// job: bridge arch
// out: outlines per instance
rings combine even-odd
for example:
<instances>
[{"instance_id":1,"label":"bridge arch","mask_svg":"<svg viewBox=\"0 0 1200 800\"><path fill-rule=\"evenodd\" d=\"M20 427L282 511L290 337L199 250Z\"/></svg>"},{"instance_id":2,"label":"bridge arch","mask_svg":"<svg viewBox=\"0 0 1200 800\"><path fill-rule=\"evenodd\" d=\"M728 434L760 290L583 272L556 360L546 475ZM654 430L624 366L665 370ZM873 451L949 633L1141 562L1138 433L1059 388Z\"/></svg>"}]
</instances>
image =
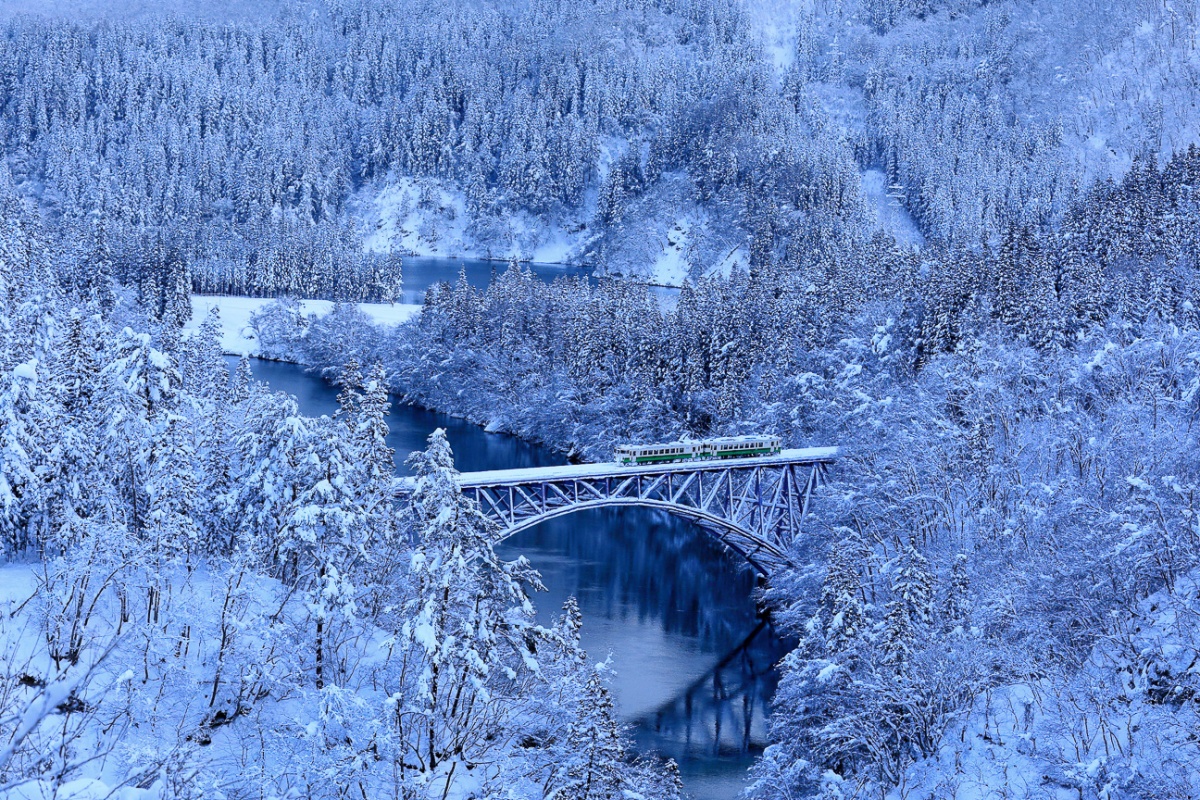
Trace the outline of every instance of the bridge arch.
<instances>
[{"instance_id":1,"label":"bridge arch","mask_svg":"<svg viewBox=\"0 0 1200 800\"><path fill-rule=\"evenodd\" d=\"M801 533L813 494L838 454L837 448L810 448L754 458L696 461L650 466L625 466L609 463L465 473L459 475L460 490L478 502L483 513L496 524L501 540L548 520L591 508L638 506L657 509L695 521L766 575L787 565L787 548ZM411 479L401 479L397 485L398 495L410 490Z\"/></svg>"},{"instance_id":2,"label":"bridge arch","mask_svg":"<svg viewBox=\"0 0 1200 800\"><path fill-rule=\"evenodd\" d=\"M633 498L609 498L554 508L540 515L527 518L502 530L499 541L504 540L545 522L586 510L627 507L646 508L663 511L674 516L695 522L710 535L737 553L764 575L788 562L787 555L774 544L757 536L750 531L728 520L701 510L655 500L644 500Z\"/></svg>"}]
</instances>

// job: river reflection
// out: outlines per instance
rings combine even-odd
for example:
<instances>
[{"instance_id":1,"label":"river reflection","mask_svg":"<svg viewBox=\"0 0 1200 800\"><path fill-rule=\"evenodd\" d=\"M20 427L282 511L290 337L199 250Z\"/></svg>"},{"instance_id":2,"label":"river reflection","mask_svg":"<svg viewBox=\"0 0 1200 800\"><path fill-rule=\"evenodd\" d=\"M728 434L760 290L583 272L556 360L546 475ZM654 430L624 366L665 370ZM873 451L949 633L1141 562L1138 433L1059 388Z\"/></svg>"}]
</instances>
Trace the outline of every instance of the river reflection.
<instances>
[{"instance_id":1,"label":"river reflection","mask_svg":"<svg viewBox=\"0 0 1200 800\"><path fill-rule=\"evenodd\" d=\"M757 617L753 600L754 576L741 560L694 524L648 508L591 509L543 523L504 542L498 549L505 559L524 554L541 573L548 591L534 598L543 622L555 620L567 596L576 596L584 617L583 644L596 662L611 656L615 676L612 685L619 711L640 751L661 753L679 762L687 792L699 800L734 798L744 784L745 771L765 743L767 704L776 684L773 666L783 654L782 644ZM410 406L392 405L388 443L396 452L400 474L406 454L422 447L433 428L445 428L460 471L558 465L566 462L562 455L507 435L489 433L464 421ZM332 414L336 407L336 388L295 365L255 360L252 365L256 379L296 396L303 414Z\"/></svg>"}]
</instances>

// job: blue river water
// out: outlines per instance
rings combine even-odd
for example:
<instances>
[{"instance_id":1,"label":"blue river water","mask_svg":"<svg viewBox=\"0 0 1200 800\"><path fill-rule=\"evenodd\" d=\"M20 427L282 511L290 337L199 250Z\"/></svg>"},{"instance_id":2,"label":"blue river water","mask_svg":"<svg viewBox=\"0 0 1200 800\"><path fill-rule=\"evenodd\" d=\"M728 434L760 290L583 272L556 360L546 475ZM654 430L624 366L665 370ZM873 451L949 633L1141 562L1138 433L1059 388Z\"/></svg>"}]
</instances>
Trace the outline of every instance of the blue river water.
<instances>
[{"instance_id":1,"label":"blue river water","mask_svg":"<svg viewBox=\"0 0 1200 800\"><path fill-rule=\"evenodd\" d=\"M655 752L678 761L687 792L698 800L729 800L744 786L746 771L765 743L767 714L777 678L773 666L784 653L783 644L758 617L753 597L755 577L745 564L694 524L650 509L627 508L585 511L550 521L507 540L498 549L503 558L525 555L540 573L548 590L533 597L544 622L555 619L568 596L576 596L584 617L583 642L593 660L611 659L615 676L611 685L621 715L639 752ZM400 474L406 454L423 447L430 431L445 428L459 471L547 466L565 463L563 455L512 436L488 432L463 420L394 402L390 413L388 442L395 451ZM253 374L272 389L296 395L302 412L314 416L334 413L337 389L299 366L255 360ZM456 273L459 262L468 268L468 279L486 284L496 263L406 259L405 280L418 303L430 281ZM562 268L544 267L544 279L563 272Z\"/></svg>"},{"instance_id":2,"label":"blue river water","mask_svg":"<svg viewBox=\"0 0 1200 800\"><path fill-rule=\"evenodd\" d=\"M485 288L494 276L506 270L508 265L503 261L491 261L467 258L427 258L407 257L402 260L403 284L400 302L408 304L419 304L423 302L426 289L436 282L454 283L458 279L460 272L465 275L469 283L478 288ZM539 278L548 282L559 276L590 277L590 268L539 264L523 264Z\"/></svg>"}]
</instances>

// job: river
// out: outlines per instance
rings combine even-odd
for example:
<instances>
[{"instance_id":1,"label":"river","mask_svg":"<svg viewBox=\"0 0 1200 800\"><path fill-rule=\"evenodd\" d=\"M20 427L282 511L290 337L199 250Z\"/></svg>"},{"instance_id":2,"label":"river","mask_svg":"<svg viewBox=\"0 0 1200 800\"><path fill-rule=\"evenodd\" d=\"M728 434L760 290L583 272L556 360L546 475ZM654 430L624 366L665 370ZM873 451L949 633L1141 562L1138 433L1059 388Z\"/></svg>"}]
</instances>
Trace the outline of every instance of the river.
<instances>
[{"instance_id":1,"label":"river","mask_svg":"<svg viewBox=\"0 0 1200 800\"><path fill-rule=\"evenodd\" d=\"M400 302L407 304L422 304L426 288L437 282L455 282L460 272L464 273L469 283L478 288L485 288L490 282L494 274L502 273L509 266L503 261L489 261L478 259L462 258L405 257L402 261L403 283ZM590 268L531 263L522 265L540 279L548 282L559 276L591 277Z\"/></svg>"},{"instance_id":2,"label":"river","mask_svg":"<svg viewBox=\"0 0 1200 800\"><path fill-rule=\"evenodd\" d=\"M437 282L455 282L461 271L471 285L481 289L487 286L494 275L503 272L508 266L506 262L464 258L406 257L402 261L403 286L399 302L407 304L422 304L428 287ZM586 277L595 284L591 268L533 263L526 263L521 265L543 281L549 282L559 276ZM654 295L663 306L672 307L679 294L679 288L647 285L647 289Z\"/></svg>"},{"instance_id":3,"label":"river","mask_svg":"<svg viewBox=\"0 0 1200 800\"><path fill-rule=\"evenodd\" d=\"M508 559L524 554L541 574L548 591L534 597L543 622L551 622L568 596L576 596L584 617L583 644L596 662L611 656L615 676L611 685L621 715L639 751L673 757L679 764L687 793L698 800L726 800L735 797L745 783L745 771L765 744L768 703L777 679L772 666L785 652L782 644L758 618L753 598L754 576L744 563L692 523L649 509L626 508L585 511L544 523L504 542L497 551ZM460 471L558 465L566 462L562 455L509 435L490 433L463 420L393 402L388 443L395 451L401 475L406 454L424 446L427 435L437 427L445 428ZM257 360L251 363L256 379L296 396L303 413L319 417L336 410L336 388L295 365ZM493 262L475 262L467 278L486 284ZM406 285L420 284L406 259ZM445 263L426 274L445 276Z\"/></svg>"}]
</instances>

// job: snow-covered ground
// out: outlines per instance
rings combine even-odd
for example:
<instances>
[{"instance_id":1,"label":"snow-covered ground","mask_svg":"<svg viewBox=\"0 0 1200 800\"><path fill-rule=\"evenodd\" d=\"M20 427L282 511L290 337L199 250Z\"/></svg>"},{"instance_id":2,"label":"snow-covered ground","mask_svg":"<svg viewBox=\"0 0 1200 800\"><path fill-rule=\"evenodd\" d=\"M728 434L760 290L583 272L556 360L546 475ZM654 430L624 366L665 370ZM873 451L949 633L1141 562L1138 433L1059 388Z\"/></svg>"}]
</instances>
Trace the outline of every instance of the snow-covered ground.
<instances>
[{"instance_id":1,"label":"snow-covered ground","mask_svg":"<svg viewBox=\"0 0 1200 800\"><path fill-rule=\"evenodd\" d=\"M569 217L548 221L523 212L512 212L500 217L481 217L471 212L460 189L443 183L405 178L390 178L386 184L365 189L353 202L353 213L365 231L364 243L368 252L397 252L410 256L468 258L507 260L512 258L544 264L593 263L596 234L588 225L594 202L586 201ZM728 221L693 202L684 176L673 176L645 197L633 199L622 228L603 261L607 275L621 275L658 286L680 287L686 279L714 273L728 275L738 264L745 268L749 262L741 233L729 230Z\"/></svg>"},{"instance_id":2,"label":"snow-covered ground","mask_svg":"<svg viewBox=\"0 0 1200 800\"><path fill-rule=\"evenodd\" d=\"M419 180L404 177L390 179L384 186L367 189L354 202L354 213L366 230L365 245L370 252L397 252L413 256L506 259L512 258L549 264L577 263L590 241L590 232L581 221L587 213L579 210L579 220L560 220L550 223L522 212L509 213L501 217L480 217L470 212L462 190L429 179Z\"/></svg>"},{"instance_id":3,"label":"snow-covered ground","mask_svg":"<svg viewBox=\"0 0 1200 800\"><path fill-rule=\"evenodd\" d=\"M688 253L690 221L686 219L681 219L666 233L666 242L661 253L651 268L651 278L654 283L667 286L681 286L688 273Z\"/></svg>"},{"instance_id":4,"label":"snow-covered ground","mask_svg":"<svg viewBox=\"0 0 1200 800\"><path fill-rule=\"evenodd\" d=\"M865 170L862 176L862 191L869 208L874 213L877 226L892 236L901 244L909 246L920 246L923 242L923 238L915 223L898 197L892 196L895 192L890 191L885 173L878 169Z\"/></svg>"},{"instance_id":5,"label":"snow-covered ground","mask_svg":"<svg viewBox=\"0 0 1200 800\"><path fill-rule=\"evenodd\" d=\"M1132 615L1099 642L1076 675L1050 675L1034 681L998 687L982 695L965 718L949 726L938 755L912 765L888 799L935 797L957 800L1007 800L1041 798L1195 797L1190 791L1200 784L1200 743L1196 741L1198 675L1200 671L1197 626L1200 621L1200 572L1195 571L1176 580L1174 591L1162 590L1144 600Z\"/></svg>"},{"instance_id":6,"label":"snow-covered ground","mask_svg":"<svg viewBox=\"0 0 1200 800\"><path fill-rule=\"evenodd\" d=\"M195 295L191 297L192 319L184 326L185 333L198 331L210 308L218 309L222 327L221 347L228 355L254 355L259 353L258 335L251 323L251 316L271 302L271 298L255 298L235 296L209 296ZM421 306L408 304L380 304L364 303L357 306L378 325L385 326L395 325L410 319L420 311ZM301 308L306 315L315 318L329 313L335 303L325 300L302 300Z\"/></svg>"}]
</instances>

